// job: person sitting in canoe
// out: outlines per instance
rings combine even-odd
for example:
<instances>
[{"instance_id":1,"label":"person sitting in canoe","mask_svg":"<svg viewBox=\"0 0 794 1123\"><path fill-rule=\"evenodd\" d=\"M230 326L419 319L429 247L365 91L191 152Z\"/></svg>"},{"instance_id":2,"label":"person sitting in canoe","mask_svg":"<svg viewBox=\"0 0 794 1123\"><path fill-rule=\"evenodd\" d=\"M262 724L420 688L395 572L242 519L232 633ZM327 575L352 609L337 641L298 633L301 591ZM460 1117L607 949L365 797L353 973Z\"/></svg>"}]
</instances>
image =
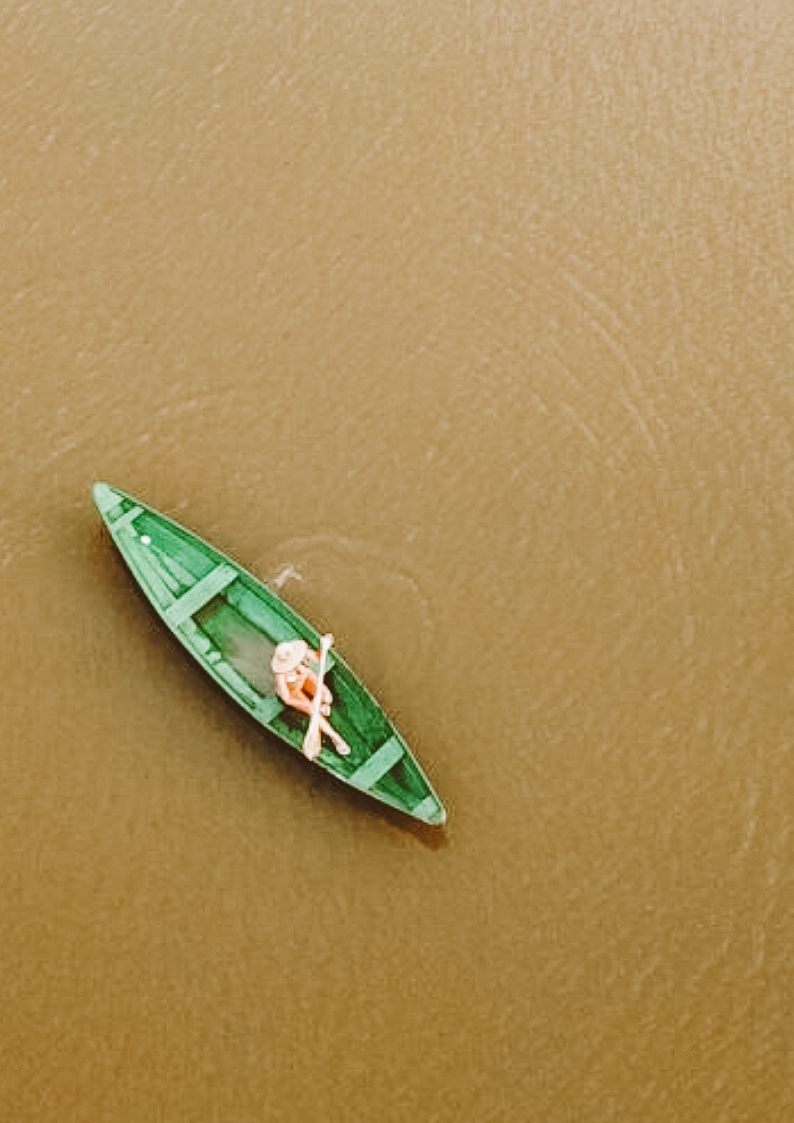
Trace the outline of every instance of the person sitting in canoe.
<instances>
[{"instance_id":1,"label":"person sitting in canoe","mask_svg":"<svg viewBox=\"0 0 794 1123\"><path fill-rule=\"evenodd\" d=\"M297 639L280 643L276 646L271 662L277 693L284 703L311 717L314 712L314 702L319 677L307 665L308 658L320 664L321 658L320 652L311 651L305 641ZM340 756L348 756L351 750L342 737L333 729L328 720L333 702L333 696L327 686L322 683L319 713L319 730L329 737ZM319 735L312 746L305 746L304 751L311 760L319 753L320 743ZM332 643L332 637L326 637Z\"/></svg>"}]
</instances>

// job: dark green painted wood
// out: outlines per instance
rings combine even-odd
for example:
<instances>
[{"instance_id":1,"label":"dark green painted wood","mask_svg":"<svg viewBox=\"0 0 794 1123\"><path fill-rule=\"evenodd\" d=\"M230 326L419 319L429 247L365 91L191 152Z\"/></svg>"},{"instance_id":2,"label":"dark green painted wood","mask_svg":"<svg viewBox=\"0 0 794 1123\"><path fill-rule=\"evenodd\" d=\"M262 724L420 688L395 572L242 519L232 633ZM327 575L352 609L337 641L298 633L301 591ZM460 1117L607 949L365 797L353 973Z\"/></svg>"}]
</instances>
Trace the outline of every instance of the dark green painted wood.
<instances>
[{"instance_id":1,"label":"dark green painted wood","mask_svg":"<svg viewBox=\"0 0 794 1123\"><path fill-rule=\"evenodd\" d=\"M320 634L269 588L204 541L126 493L99 482L94 487L94 501L129 568L164 622L213 679L255 718L293 748L300 751L308 719L283 704L276 693L269 662L277 642L300 637L317 649ZM341 758L325 744L316 763L352 786L393 807L434 825L445 823L446 810L410 750L385 714L336 651L329 663L326 680L335 697L332 722L351 747L350 757Z\"/></svg>"}]
</instances>

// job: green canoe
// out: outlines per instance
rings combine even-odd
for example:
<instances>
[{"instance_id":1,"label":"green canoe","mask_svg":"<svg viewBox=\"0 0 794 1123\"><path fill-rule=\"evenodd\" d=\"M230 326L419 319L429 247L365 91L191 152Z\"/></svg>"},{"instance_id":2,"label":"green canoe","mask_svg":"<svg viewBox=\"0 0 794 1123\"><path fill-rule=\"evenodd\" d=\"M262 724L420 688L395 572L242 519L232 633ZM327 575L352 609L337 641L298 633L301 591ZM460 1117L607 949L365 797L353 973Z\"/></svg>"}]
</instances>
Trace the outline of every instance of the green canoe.
<instances>
[{"instance_id":1,"label":"green canoe","mask_svg":"<svg viewBox=\"0 0 794 1123\"><path fill-rule=\"evenodd\" d=\"M171 520L119 490L98 482L93 489L94 500L114 541L138 583L171 631L212 677L256 720L300 752L309 719L283 704L276 692L270 664L275 645L299 637L318 650L320 635L281 598L223 554ZM324 745L315 763L357 789L428 824L442 825L447 812L412 754L386 715L333 648L325 678L335 698L330 721L352 749L346 758Z\"/></svg>"}]
</instances>

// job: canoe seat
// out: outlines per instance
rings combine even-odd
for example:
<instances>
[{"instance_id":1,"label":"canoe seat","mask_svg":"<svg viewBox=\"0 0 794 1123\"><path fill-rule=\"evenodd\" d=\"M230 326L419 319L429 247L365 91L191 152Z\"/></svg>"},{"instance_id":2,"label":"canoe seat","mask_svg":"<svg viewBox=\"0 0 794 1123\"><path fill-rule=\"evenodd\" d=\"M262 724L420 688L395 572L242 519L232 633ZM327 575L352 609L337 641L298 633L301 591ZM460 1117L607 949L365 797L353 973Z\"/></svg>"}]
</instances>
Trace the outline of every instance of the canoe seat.
<instances>
[{"instance_id":1,"label":"canoe seat","mask_svg":"<svg viewBox=\"0 0 794 1123\"><path fill-rule=\"evenodd\" d=\"M393 735L348 778L348 782L360 790L367 791L375 785L397 762L402 756L404 751L403 746L397 736Z\"/></svg>"},{"instance_id":2,"label":"canoe seat","mask_svg":"<svg viewBox=\"0 0 794 1123\"><path fill-rule=\"evenodd\" d=\"M124 528L130 528L135 519L143 513L143 507L136 505L131 508L114 520L110 520L110 526L113 532L115 533Z\"/></svg>"},{"instance_id":3,"label":"canoe seat","mask_svg":"<svg viewBox=\"0 0 794 1123\"><path fill-rule=\"evenodd\" d=\"M171 605L164 613L166 621L175 628L205 605L234 581L237 576L237 570L229 564L223 563L214 568Z\"/></svg>"}]
</instances>

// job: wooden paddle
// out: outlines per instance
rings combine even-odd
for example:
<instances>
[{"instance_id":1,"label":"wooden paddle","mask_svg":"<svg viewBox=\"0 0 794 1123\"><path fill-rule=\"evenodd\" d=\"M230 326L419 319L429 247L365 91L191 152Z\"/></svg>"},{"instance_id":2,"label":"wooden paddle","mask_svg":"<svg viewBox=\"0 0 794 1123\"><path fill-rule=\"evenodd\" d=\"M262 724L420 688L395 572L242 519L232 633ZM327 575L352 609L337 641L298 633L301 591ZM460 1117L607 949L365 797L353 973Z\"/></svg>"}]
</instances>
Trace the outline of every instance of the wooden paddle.
<instances>
[{"instance_id":1,"label":"wooden paddle","mask_svg":"<svg viewBox=\"0 0 794 1123\"><path fill-rule=\"evenodd\" d=\"M308 759L313 760L318 756L321 750L321 741L322 735L320 727L323 682L325 671L327 653L333 643L333 635L321 636L320 661L315 695L313 701L312 712L309 727L303 742L302 751Z\"/></svg>"}]
</instances>

